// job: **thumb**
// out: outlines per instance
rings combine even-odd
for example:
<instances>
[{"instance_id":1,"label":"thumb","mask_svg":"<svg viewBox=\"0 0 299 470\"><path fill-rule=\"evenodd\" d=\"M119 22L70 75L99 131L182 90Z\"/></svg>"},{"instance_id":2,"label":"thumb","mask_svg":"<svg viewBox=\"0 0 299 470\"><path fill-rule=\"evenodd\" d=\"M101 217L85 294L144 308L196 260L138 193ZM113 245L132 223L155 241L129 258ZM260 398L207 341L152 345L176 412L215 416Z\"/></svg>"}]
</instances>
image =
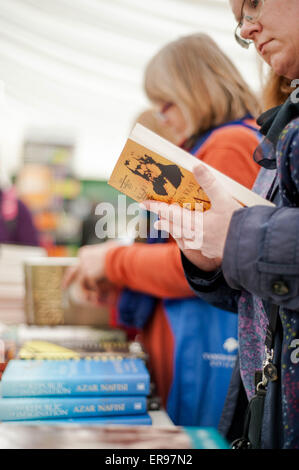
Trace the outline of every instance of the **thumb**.
<instances>
[{"instance_id":1,"label":"thumb","mask_svg":"<svg viewBox=\"0 0 299 470\"><path fill-rule=\"evenodd\" d=\"M221 188L221 183L216 178L212 172L208 168L201 164L199 164L193 168L193 173L197 181L203 190L207 195L211 202L214 201L218 201L220 198L223 199L223 191Z\"/></svg>"},{"instance_id":2,"label":"thumb","mask_svg":"<svg viewBox=\"0 0 299 470\"><path fill-rule=\"evenodd\" d=\"M64 289L68 288L71 283L74 282L77 277L79 271L79 267L77 266L72 266L68 268L65 273L62 280L62 288Z\"/></svg>"}]
</instances>

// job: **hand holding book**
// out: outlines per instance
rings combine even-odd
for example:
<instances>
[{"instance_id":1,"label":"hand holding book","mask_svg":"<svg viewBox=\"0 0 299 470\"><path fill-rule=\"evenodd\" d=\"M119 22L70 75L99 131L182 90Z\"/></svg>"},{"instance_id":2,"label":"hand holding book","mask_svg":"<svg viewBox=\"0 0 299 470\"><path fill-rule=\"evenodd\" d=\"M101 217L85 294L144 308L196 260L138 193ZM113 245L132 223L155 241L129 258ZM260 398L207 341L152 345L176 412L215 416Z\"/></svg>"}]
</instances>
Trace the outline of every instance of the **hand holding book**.
<instances>
[{"instance_id":1,"label":"hand holding book","mask_svg":"<svg viewBox=\"0 0 299 470\"><path fill-rule=\"evenodd\" d=\"M194 177L208 197L211 202L210 210L204 211L197 210L193 211L184 208L177 204L170 204L148 200L142 204L146 209L155 213L159 216L159 220L155 224L155 228L169 232L177 242L180 248L189 260L203 270L212 270L220 266L222 258L227 234L231 218L234 212L242 207L226 190L207 167L199 163L193 170Z\"/></svg>"},{"instance_id":2,"label":"hand holding book","mask_svg":"<svg viewBox=\"0 0 299 470\"><path fill-rule=\"evenodd\" d=\"M73 283L79 292L82 302L88 302L94 304L99 304L103 303L107 304L113 301L114 286L107 280L105 273L105 258L107 251L118 244L113 240L100 244L81 247L78 254L78 264L69 268L65 275L63 282L63 287L67 288Z\"/></svg>"},{"instance_id":3,"label":"hand holding book","mask_svg":"<svg viewBox=\"0 0 299 470\"><path fill-rule=\"evenodd\" d=\"M273 206L275 205L219 171L203 162L199 163L197 158L142 126L138 123L132 131L116 164L109 180L109 184L139 203L145 200L144 207L149 210L158 214L161 218L156 227L169 232L177 241L180 247L191 262L205 271L211 271L220 266L222 258L228 229L233 212L243 206L250 207L257 205Z\"/></svg>"}]
</instances>

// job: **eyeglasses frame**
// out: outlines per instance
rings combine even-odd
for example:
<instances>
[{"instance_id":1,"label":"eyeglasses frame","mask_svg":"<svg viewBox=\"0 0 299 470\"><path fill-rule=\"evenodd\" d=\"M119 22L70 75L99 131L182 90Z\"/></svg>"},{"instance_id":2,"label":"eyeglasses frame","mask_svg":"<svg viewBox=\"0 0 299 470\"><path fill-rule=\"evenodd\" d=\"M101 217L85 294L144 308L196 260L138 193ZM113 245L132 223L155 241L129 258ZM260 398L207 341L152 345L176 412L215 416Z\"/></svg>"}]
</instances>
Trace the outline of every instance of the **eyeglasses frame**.
<instances>
[{"instance_id":1,"label":"eyeglasses frame","mask_svg":"<svg viewBox=\"0 0 299 470\"><path fill-rule=\"evenodd\" d=\"M248 15L244 16L243 15L244 6L246 1L247 0L243 0L243 2L241 10L241 18L235 29L234 34L235 39L238 44L243 48L244 48L248 49L250 45L251 45L253 41L244 39L239 35L238 34L238 28L241 28L244 19L248 22L252 24L255 24L260 18L261 14L265 1L266 0L260 0L262 3L260 13L257 18L254 19L253 17Z\"/></svg>"}]
</instances>

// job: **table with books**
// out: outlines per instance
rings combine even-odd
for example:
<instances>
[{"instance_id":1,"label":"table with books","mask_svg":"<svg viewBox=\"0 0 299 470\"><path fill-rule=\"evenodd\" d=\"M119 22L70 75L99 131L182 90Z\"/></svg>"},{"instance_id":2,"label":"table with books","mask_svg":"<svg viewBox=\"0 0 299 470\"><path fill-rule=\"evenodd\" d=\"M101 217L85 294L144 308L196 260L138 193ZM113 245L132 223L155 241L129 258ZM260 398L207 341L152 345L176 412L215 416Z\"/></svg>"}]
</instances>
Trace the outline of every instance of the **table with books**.
<instances>
[{"instance_id":1,"label":"table with books","mask_svg":"<svg viewBox=\"0 0 299 470\"><path fill-rule=\"evenodd\" d=\"M153 449L174 448L179 449L202 448L225 448L226 444L214 429L190 428L174 426L167 414L161 407L147 367L147 355L137 341L124 341L123 332L115 329L107 330L92 329L80 327L38 327L23 325L2 329L2 340L7 346L6 350L5 365L0 383L1 396L0 403L0 448L140 448Z\"/></svg>"},{"instance_id":2,"label":"table with books","mask_svg":"<svg viewBox=\"0 0 299 470\"><path fill-rule=\"evenodd\" d=\"M17 249L8 277L2 276L3 293L7 291L7 283L14 284L14 291L18 292L19 313L11 322L7 311L7 299L0 312L0 449L16 448L20 449L39 448L120 448L160 449L167 448L183 449L198 448L226 448L226 444L214 429L188 428L175 426L161 405L150 371L148 355L139 342L130 340L123 330L110 327L104 314L99 325L96 312L84 311L84 315L73 314L69 304L65 304L66 297L60 286L64 270L73 260L40 258L40 250L35 253L35 259L23 263L25 270L21 271L22 250ZM5 248L2 252L2 268L3 273L11 255ZM57 310L57 302L52 300L60 298L61 310ZM24 298L24 312L19 308ZM34 253L30 249L30 258Z\"/></svg>"}]
</instances>

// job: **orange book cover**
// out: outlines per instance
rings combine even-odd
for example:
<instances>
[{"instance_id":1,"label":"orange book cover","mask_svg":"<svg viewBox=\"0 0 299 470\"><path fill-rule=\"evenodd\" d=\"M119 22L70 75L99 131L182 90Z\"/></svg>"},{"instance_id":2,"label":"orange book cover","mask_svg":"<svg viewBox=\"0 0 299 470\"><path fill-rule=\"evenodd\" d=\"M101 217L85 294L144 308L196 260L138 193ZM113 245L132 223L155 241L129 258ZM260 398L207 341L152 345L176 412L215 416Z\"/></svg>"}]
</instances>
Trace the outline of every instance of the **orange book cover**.
<instances>
[{"instance_id":1,"label":"orange book cover","mask_svg":"<svg viewBox=\"0 0 299 470\"><path fill-rule=\"evenodd\" d=\"M209 199L194 178L193 174L156 153L130 139L128 139L115 168L109 180L109 184L136 201L141 202L147 199L157 200L168 203L177 203L189 208L194 208L194 203L203 204L204 209L208 209L210 205Z\"/></svg>"},{"instance_id":2,"label":"orange book cover","mask_svg":"<svg viewBox=\"0 0 299 470\"><path fill-rule=\"evenodd\" d=\"M211 206L210 200L196 180L192 171L195 165L199 163L198 159L194 156L164 139L138 123L132 131L116 164L108 182L111 186L138 202L150 199L168 203L176 203L190 209L208 210ZM228 191L234 199L244 206L263 205L273 206L273 204L205 163L200 164L207 166L217 179L224 189Z\"/></svg>"}]
</instances>

